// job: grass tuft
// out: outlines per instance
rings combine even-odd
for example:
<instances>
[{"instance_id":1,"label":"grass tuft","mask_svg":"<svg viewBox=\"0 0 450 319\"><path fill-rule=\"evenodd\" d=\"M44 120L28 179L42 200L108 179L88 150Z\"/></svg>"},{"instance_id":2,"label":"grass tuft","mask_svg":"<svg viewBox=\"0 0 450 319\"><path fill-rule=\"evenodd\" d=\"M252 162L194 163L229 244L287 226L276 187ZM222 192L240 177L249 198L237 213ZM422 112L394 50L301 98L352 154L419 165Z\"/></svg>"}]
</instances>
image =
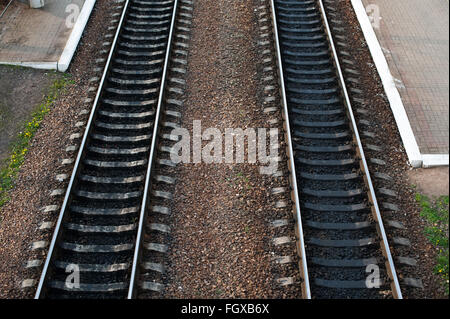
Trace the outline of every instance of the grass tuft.
<instances>
[{"instance_id":1,"label":"grass tuft","mask_svg":"<svg viewBox=\"0 0 450 319\"><path fill-rule=\"evenodd\" d=\"M423 217L427 220L428 224L425 228L424 232L428 240L439 250L436 264L434 271L441 279L443 285L444 285L447 296L449 295L449 244L448 240L449 236L448 229L449 231L449 196L442 196L433 200L424 195L416 194L416 199L420 204L422 208L421 215Z\"/></svg>"},{"instance_id":2,"label":"grass tuft","mask_svg":"<svg viewBox=\"0 0 450 319\"><path fill-rule=\"evenodd\" d=\"M11 151L11 155L2 164L0 170L0 208L10 200L8 193L14 186L14 181L25 159L31 141L38 129L45 115L50 111L51 107L64 88L69 84L73 82L68 75L64 75L63 77L55 80L48 90L48 92L44 100L31 115L31 120L26 124L10 147Z\"/></svg>"}]
</instances>

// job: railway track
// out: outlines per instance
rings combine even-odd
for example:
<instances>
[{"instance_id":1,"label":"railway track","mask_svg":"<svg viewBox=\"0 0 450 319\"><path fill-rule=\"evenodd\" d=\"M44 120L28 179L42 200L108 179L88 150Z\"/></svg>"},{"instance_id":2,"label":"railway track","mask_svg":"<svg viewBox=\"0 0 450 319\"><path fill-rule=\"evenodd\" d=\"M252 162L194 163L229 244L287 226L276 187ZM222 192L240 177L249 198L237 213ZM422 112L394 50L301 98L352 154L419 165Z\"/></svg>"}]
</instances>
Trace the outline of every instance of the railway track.
<instances>
[{"instance_id":1,"label":"railway track","mask_svg":"<svg viewBox=\"0 0 450 319\"><path fill-rule=\"evenodd\" d=\"M155 160L155 152L159 139L161 119L174 114L164 110L165 91L173 45L174 31L179 10L179 2L190 2L186 0L126 0L116 33L76 162L38 286L35 298L134 298L137 290L154 290L160 286L154 283L146 283L141 274L141 267L148 270L143 263L141 250L152 249L152 245L142 246L147 227L149 193L153 179L167 180L163 177L151 175ZM150 270L158 264L150 264Z\"/></svg>"},{"instance_id":2,"label":"railway track","mask_svg":"<svg viewBox=\"0 0 450 319\"><path fill-rule=\"evenodd\" d=\"M291 172L291 182L296 208L298 251L301 261L300 266L303 276L303 292L305 298L402 298L399 284L368 167L337 55L322 0L271 0L272 19L280 78Z\"/></svg>"},{"instance_id":3,"label":"railway track","mask_svg":"<svg viewBox=\"0 0 450 319\"><path fill-rule=\"evenodd\" d=\"M164 259L170 243L170 203L175 180L171 175L175 165L170 160L171 147L178 139L170 131L179 126L182 102L178 97L182 92L186 47L182 42L189 37L181 33L189 31L190 0L126 0L117 30L69 184L36 293L35 298L157 298L164 288L165 274ZM323 5L321 0L270 0L279 69L294 201L303 292L304 298L402 298L401 292L370 175ZM379 273L380 285L368 280L368 269Z\"/></svg>"}]
</instances>

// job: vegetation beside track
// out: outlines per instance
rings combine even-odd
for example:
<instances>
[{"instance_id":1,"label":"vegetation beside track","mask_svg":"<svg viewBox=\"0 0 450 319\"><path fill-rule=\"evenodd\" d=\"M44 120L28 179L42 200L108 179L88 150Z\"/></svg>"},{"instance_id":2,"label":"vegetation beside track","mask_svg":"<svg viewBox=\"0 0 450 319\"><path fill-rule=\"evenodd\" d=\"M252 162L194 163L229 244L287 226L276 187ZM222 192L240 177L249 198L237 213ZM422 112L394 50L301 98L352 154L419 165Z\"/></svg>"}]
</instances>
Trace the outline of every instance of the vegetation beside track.
<instances>
[{"instance_id":1,"label":"vegetation beside track","mask_svg":"<svg viewBox=\"0 0 450 319\"><path fill-rule=\"evenodd\" d=\"M0 163L0 209L9 201L9 192L14 186L14 181L25 159L31 141L38 130L46 114L50 111L53 104L68 84L73 83L68 74L65 74L61 77L56 78L49 88L43 101L33 112L30 117L31 118L18 135L10 147L10 156L2 163Z\"/></svg>"},{"instance_id":2,"label":"vegetation beside track","mask_svg":"<svg viewBox=\"0 0 450 319\"><path fill-rule=\"evenodd\" d=\"M424 195L417 194L416 199L422 207L421 216L425 218L428 224L425 228L424 232L428 239L438 251L436 264L434 271L440 278L444 286L447 297L449 294L449 216L449 196L441 196L438 198L431 199Z\"/></svg>"}]
</instances>

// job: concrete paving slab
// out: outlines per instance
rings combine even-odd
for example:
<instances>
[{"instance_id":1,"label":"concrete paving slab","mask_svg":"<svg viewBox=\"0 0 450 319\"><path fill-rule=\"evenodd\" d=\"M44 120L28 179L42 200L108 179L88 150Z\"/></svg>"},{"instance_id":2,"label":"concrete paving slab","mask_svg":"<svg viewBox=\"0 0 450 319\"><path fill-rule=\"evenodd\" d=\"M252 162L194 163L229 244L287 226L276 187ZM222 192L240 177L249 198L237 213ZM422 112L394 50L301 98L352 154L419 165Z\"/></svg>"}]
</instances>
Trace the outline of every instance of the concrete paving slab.
<instances>
[{"instance_id":1,"label":"concrete paving slab","mask_svg":"<svg viewBox=\"0 0 450 319\"><path fill-rule=\"evenodd\" d=\"M371 20L373 29L380 44L407 114L414 136L426 165L433 166L434 162L448 165L449 140L449 0L361 0Z\"/></svg>"},{"instance_id":2,"label":"concrete paving slab","mask_svg":"<svg viewBox=\"0 0 450 319\"><path fill-rule=\"evenodd\" d=\"M438 197L444 195L449 195L449 167L436 167L436 168L412 170L408 171L408 176L410 184L417 186L417 191L431 198L434 197Z\"/></svg>"},{"instance_id":3,"label":"concrete paving slab","mask_svg":"<svg viewBox=\"0 0 450 319\"><path fill-rule=\"evenodd\" d=\"M85 4L92 8L96 1L90 0L46 0L44 8L38 9L30 9L27 1L20 1L16 0L11 5L0 20L0 63L36 67L34 68L57 69L62 58L68 57L69 61L64 62L64 68L67 68L69 63L91 11L85 9ZM67 52L66 47L70 47L71 52Z\"/></svg>"}]
</instances>

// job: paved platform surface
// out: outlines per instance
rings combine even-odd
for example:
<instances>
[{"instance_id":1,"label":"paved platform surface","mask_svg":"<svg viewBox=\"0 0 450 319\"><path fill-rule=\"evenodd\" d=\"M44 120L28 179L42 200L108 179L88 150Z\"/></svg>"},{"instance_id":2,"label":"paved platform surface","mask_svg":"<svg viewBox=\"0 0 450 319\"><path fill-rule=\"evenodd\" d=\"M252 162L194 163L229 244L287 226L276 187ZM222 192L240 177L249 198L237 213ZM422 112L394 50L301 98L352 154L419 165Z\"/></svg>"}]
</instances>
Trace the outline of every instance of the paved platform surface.
<instances>
[{"instance_id":1,"label":"paved platform surface","mask_svg":"<svg viewBox=\"0 0 450 319\"><path fill-rule=\"evenodd\" d=\"M396 80L398 90L400 94L421 153L426 154L449 154L449 0L362 0L370 17L374 18L372 25L383 50L393 76ZM377 10L381 18L376 21Z\"/></svg>"},{"instance_id":2,"label":"paved platform surface","mask_svg":"<svg viewBox=\"0 0 450 319\"><path fill-rule=\"evenodd\" d=\"M439 197L443 195L449 195L449 166L445 167L437 167L433 168L421 169L409 170L407 173L410 184L417 186L416 191L427 196L431 198L435 197Z\"/></svg>"},{"instance_id":3,"label":"paved platform surface","mask_svg":"<svg viewBox=\"0 0 450 319\"><path fill-rule=\"evenodd\" d=\"M85 0L46 0L45 5L42 9L30 9L27 1L21 1L15 0L0 20L0 63L26 63L31 62L50 63L54 63L58 62L67 42L72 30L73 25L65 23L72 21L71 17L72 11L66 12L67 5L77 5L81 12Z\"/></svg>"}]
</instances>

